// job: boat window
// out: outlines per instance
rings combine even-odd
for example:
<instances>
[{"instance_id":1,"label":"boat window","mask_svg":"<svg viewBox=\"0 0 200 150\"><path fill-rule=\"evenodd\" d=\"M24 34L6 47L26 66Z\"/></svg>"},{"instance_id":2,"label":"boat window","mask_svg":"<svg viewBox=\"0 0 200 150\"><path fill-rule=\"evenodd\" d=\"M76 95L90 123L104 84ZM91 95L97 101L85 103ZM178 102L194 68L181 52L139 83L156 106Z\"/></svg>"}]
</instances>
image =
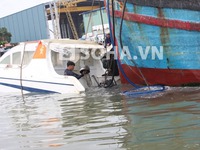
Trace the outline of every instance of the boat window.
<instances>
[{"instance_id":1,"label":"boat window","mask_svg":"<svg viewBox=\"0 0 200 150\"><path fill-rule=\"evenodd\" d=\"M57 66L63 67L64 65L64 68L67 62L66 60L62 60L61 54L60 54L57 52L51 51L51 55L52 63L54 67Z\"/></svg>"},{"instance_id":2,"label":"boat window","mask_svg":"<svg viewBox=\"0 0 200 150\"><path fill-rule=\"evenodd\" d=\"M33 57L34 53L34 51L25 51L24 54L23 64L25 65L29 64Z\"/></svg>"},{"instance_id":3,"label":"boat window","mask_svg":"<svg viewBox=\"0 0 200 150\"><path fill-rule=\"evenodd\" d=\"M0 64L10 64L10 55L9 55L3 59Z\"/></svg>"},{"instance_id":4,"label":"boat window","mask_svg":"<svg viewBox=\"0 0 200 150\"><path fill-rule=\"evenodd\" d=\"M13 53L12 62L14 64L20 64L21 62L21 52L15 52L17 53Z\"/></svg>"},{"instance_id":5,"label":"boat window","mask_svg":"<svg viewBox=\"0 0 200 150\"><path fill-rule=\"evenodd\" d=\"M51 56L52 64L56 73L62 75L64 74L64 71L66 68L67 61L65 60L63 60L59 57L61 57L59 53L57 52L51 51Z\"/></svg>"}]
</instances>

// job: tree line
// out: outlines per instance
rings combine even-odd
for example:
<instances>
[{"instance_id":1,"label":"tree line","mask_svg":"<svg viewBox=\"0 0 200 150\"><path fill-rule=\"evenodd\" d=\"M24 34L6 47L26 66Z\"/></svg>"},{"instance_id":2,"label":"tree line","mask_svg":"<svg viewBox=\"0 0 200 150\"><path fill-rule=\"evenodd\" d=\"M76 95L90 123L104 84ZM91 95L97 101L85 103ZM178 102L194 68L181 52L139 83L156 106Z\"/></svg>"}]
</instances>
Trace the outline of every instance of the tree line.
<instances>
[{"instance_id":1,"label":"tree line","mask_svg":"<svg viewBox=\"0 0 200 150\"><path fill-rule=\"evenodd\" d=\"M7 28L3 27L1 28L0 29L0 45L3 45L7 43L10 43L12 35L10 32L8 32Z\"/></svg>"}]
</instances>

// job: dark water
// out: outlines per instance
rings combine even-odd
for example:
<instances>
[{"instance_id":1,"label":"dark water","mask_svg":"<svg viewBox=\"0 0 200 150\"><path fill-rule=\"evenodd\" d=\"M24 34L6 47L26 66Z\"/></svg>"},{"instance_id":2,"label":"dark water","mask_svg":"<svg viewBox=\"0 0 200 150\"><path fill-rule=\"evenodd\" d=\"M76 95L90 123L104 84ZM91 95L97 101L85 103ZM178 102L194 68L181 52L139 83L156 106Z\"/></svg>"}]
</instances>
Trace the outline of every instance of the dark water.
<instances>
[{"instance_id":1,"label":"dark water","mask_svg":"<svg viewBox=\"0 0 200 150\"><path fill-rule=\"evenodd\" d=\"M200 150L200 88L170 88L164 93L157 95L131 98L123 96L119 93L125 88L117 87L110 89L92 89L85 95L68 97L65 95L26 95L24 102L21 96L1 96L0 107L0 150L28 150L33 149L44 150L48 149L71 150L116 150L120 149L137 150Z\"/></svg>"}]
</instances>

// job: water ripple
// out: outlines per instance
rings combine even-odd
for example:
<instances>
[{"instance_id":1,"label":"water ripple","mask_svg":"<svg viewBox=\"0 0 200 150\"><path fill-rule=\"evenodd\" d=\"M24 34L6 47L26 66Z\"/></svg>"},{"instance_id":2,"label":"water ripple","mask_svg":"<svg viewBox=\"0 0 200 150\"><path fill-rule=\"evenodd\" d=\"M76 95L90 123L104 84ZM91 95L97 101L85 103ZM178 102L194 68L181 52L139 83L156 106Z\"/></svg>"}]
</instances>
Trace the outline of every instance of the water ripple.
<instances>
[{"instance_id":1,"label":"water ripple","mask_svg":"<svg viewBox=\"0 0 200 150\"><path fill-rule=\"evenodd\" d=\"M86 94L80 95L44 95L30 94L25 96L23 101L21 96L4 95L1 99L0 104L0 149L12 150L43 149L66 149L75 150L80 149L90 150L125 149L144 150L146 149L151 150L160 149L164 150L189 149L196 150L200 149L199 138L200 140L200 88L169 88L166 92L159 95L147 97L133 97L135 98L125 97L119 93L128 87L114 87L110 89L95 88L88 90Z\"/></svg>"}]
</instances>

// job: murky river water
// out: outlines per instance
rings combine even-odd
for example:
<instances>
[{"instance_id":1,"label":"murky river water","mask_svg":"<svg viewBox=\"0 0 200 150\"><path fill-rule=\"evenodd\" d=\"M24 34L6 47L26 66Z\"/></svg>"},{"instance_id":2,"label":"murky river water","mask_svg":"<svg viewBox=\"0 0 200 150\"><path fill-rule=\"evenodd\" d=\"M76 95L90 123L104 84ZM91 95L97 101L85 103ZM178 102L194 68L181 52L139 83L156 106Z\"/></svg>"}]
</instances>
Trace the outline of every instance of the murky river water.
<instances>
[{"instance_id":1,"label":"murky river water","mask_svg":"<svg viewBox=\"0 0 200 150\"><path fill-rule=\"evenodd\" d=\"M119 149L138 150L200 150L200 88L170 88L165 92L156 96L138 97L132 98L123 96L120 94L122 87L114 87L111 89L93 89L88 91L86 95L69 97L62 95L26 95L24 101L21 96L1 96L0 107L0 150L45 150L49 149L68 150L115 150Z\"/></svg>"}]
</instances>

